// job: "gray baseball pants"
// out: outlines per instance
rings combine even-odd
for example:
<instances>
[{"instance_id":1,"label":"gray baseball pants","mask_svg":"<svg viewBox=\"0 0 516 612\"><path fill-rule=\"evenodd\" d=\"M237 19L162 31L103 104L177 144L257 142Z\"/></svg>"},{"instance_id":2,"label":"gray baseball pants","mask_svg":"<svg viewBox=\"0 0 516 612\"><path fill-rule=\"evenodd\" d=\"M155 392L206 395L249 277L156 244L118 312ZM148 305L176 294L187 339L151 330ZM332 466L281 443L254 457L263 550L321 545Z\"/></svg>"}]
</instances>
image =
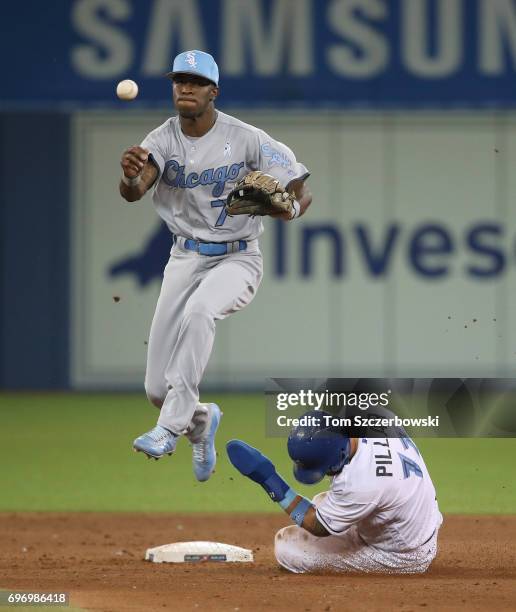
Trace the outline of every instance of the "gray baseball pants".
<instances>
[{"instance_id":1,"label":"gray baseball pants","mask_svg":"<svg viewBox=\"0 0 516 612\"><path fill-rule=\"evenodd\" d=\"M261 281L263 270L262 257L257 240L248 241L247 250L220 256L206 256L185 249L180 239L172 248L170 259L165 267L162 285L151 327L149 338L145 384L147 396L152 403L161 409L158 424L179 435L185 432L190 438L206 414L206 410L199 404L199 385L210 356L214 342L216 322L241 309L251 302Z\"/></svg>"}]
</instances>

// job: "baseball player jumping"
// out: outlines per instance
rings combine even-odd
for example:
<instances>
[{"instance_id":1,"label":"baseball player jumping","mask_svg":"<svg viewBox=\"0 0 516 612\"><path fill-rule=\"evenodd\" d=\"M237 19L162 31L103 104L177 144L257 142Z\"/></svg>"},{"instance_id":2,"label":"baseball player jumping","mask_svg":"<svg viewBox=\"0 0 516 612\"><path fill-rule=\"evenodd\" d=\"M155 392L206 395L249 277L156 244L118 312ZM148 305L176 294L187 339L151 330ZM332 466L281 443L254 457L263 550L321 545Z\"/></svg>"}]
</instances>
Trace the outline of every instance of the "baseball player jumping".
<instances>
[{"instance_id":1,"label":"baseball player jumping","mask_svg":"<svg viewBox=\"0 0 516 612\"><path fill-rule=\"evenodd\" d=\"M281 529L275 536L275 556L280 565L293 572L342 571L393 573L425 573L436 554L438 531L443 520L436 501L435 490L422 457L410 438L349 438L341 430L325 425L322 411L307 412L310 425L295 427L288 438L288 452L294 463L294 477L304 484L318 483L325 475L332 476L330 491L315 496L312 502L297 494L277 473L271 461L256 449L239 440L230 441L226 446L231 463L244 475L261 485L275 502L280 505L297 525Z\"/></svg>"},{"instance_id":2,"label":"baseball player jumping","mask_svg":"<svg viewBox=\"0 0 516 612\"><path fill-rule=\"evenodd\" d=\"M198 388L213 346L216 322L241 309L251 302L262 279L262 259L257 238L264 231L260 215L268 214L288 220L301 216L311 203L311 195L304 182L309 174L290 149L261 130L215 109L214 103L218 94L219 71L213 57L205 52L194 50L181 53L175 58L171 73L173 102L178 114L148 134L139 146L132 146L123 152L121 162L123 172L119 187L122 197L130 202L139 201L151 187L154 205L174 236L174 242L164 276L149 336L145 388L149 401L160 409L157 426L134 440L133 448L157 459L174 451L180 436L185 435L192 443L194 474L199 481L207 481L216 465L215 436L222 413L216 404L200 404ZM231 192L231 207L225 202Z\"/></svg>"}]
</instances>

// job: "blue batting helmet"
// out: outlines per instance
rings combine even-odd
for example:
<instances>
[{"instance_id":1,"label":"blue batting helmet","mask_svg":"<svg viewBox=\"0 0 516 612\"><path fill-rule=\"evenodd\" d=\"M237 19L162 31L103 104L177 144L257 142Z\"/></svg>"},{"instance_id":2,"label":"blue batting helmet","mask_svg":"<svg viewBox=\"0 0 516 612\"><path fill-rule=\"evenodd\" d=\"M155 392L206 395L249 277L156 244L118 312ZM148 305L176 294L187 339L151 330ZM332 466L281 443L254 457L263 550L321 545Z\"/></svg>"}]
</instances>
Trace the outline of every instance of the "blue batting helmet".
<instances>
[{"instance_id":1,"label":"blue batting helmet","mask_svg":"<svg viewBox=\"0 0 516 612\"><path fill-rule=\"evenodd\" d=\"M301 422L306 424L297 426L290 433L287 444L289 456L294 462L293 472L296 479L305 484L314 484L322 480L325 475L338 473L349 462L350 438L338 428L326 424L325 416L332 417L329 413L318 410L313 410L304 414L301 418Z\"/></svg>"}]
</instances>

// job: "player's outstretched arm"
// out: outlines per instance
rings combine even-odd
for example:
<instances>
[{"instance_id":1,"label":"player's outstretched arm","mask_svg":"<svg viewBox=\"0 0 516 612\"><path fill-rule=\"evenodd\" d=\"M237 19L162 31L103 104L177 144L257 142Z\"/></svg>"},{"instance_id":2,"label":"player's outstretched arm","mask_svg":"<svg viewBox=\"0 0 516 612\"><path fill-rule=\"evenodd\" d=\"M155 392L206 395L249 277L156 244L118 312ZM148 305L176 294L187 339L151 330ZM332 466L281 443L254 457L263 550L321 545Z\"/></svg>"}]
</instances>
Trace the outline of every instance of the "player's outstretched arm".
<instances>
[{"instance_id":1,"label":"player's outstretched arm","mask_svg":"<svg viewBox=\"0 0 516 612\"><path fill-rule=\"evenodd\" d=\"M317 537L324 537L330 535L325 527L318 521L315 510L315 506L307 499L297 494L276 471L271 461L258 450L242 441L238 440L232 440L226 444L227 453L231 462L240 473L261 485L269 495L273 501L278 503L287 513L298 526L302 527Z\"/></svg>"},{"instance_id":2,"label":"player's outstretched arm","mask_svg":"<svg viewBox=\"0 0 516 612\"><path fill-rule=\"evenodd\" d=\"M300 205L300 211L299 216L303 215L311 204L312 202L312 194L305 180L300 179L296 179L290 183L287 187L288 191L294 192L296 199Z\"/></svg>"},{"instance_id":3,"label":"player's outstretched arm","mask_svg":"<svg viewBox=\"0 0 516 612\"><path fill-rule=\"evenodd\" d=\"M120 194L127 201L132 202L140 200L147 191L154 183L158 175L158 170L149 155L149 151L139 146L135 145L124 151L121 158L122 176L119 185Z\"/></svg>"}]
</instances>

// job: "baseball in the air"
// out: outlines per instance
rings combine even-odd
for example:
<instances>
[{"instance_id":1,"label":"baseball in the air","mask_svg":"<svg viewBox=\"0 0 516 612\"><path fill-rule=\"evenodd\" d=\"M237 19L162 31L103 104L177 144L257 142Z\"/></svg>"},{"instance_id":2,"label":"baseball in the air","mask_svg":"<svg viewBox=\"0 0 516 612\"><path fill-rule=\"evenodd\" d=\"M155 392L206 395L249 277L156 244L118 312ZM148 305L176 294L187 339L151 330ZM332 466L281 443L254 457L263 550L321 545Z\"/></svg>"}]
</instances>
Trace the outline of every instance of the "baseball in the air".
<instances>
[{"instance_id":1,"label":"baseball in the air","mask_svg":"<svg viewBox=\"0 0 516 612\"><path fill-rule=\"evenodd\" d=\"M127 79L118 83L116 90L117 95L119 99L126 100L131 100L135 99L138 94L138 86L134 80Z\"/></svg>"}]
</instances>

